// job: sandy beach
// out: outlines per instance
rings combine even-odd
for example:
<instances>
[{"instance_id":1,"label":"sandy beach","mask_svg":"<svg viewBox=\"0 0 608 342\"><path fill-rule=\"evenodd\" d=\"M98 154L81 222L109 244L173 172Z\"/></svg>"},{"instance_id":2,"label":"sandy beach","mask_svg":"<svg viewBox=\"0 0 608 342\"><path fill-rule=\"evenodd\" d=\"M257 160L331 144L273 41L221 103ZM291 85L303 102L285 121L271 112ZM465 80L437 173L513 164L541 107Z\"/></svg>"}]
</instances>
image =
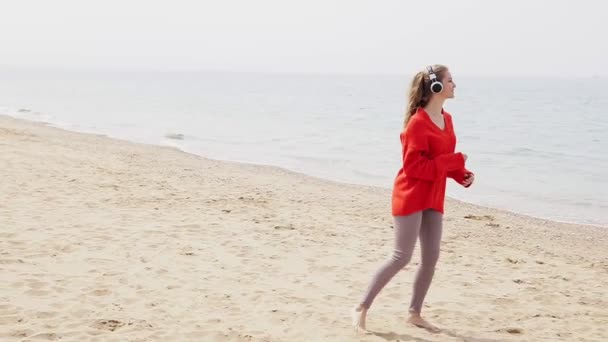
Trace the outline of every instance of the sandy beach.
<instances>
[{"instance_id":1,"label":"sandy beach","mask_svg":"<svg viewBox=\"0 0 608 342\"><path fill-rule=\"evenodd\" d=\"M451 200L447 201L441 259L423 311L427 318L443 330L436 335L404 323L419 255L379 294L368 316L369 335L353 335L348 311L359 301L374 271L392 253L392 219L390 215L390 189L336 183L272 167L211 160L169 148L131 143L96 135L75 133L0 115L0 341L422 341L608 341L608 228L547 221Z\"/></svg>"}]
</instances>

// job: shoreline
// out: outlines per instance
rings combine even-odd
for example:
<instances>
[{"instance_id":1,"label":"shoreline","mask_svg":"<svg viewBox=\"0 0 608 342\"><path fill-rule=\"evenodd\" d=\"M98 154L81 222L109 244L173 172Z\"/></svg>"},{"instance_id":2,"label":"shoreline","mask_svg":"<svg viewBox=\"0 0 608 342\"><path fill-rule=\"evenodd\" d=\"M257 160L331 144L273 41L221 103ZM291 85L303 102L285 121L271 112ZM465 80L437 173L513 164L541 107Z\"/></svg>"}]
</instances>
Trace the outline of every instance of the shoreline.
<instances>
[{"instance_id":1,"label":"shoreline","mask_svg":"<svg viewBox=\"0 0 608 342\"><path fill-rule=\"evenodd\" d=\"M550 221L447 199L440 261L423 309L426 318L444 330L436 335L403 323L417 265L421 262L417 245L412 261L377 297L367 323L373 334L353 337L348 310L359 300L373 273L392 251L393 237L390 210L390 189L331 181L273 166L213 160L167 146L151 145L61 129L40 123L0 116L0 144L3 148L0 191L0 270L1 274L0 339L8 341L40 340L235 341L333 341L356 340L374 342L413 340L430 341L605 341L608 337L608 263L604 254L608 247L608 230L599 227Z\"/></svg>"},{"instance_id":2,"label":"shoreline","mask_svg":"<svg viewBox=\"0 0 608 342\"><path fill-rule=\"evenodd\" d=\"M243 162L235 160L211 158L183 150L178 147L160 144L143 143L115 137L104 133L97 133L74 130L63 128L49 122L30 120L6 114L0 114L0 118L5 118L24 122L35 125L41 125L47 127L75 133L92 135L120 141L127 143L143 144L147 146L163 148L171 148L182 153L202 158L219 162L234 163L241 165L250 165L260 167L278 168L291 173L345 185L350 186L358 186L381 189L379 190L391 191L391 188L361 183L353 183L345 181L334 180L291 170L285 167L277 165L261 164L250 162ZM520 212L505 208L494 207L486 205L470 202L446 195L446 200L454 201L484 208L490 210L494 210L512 214L533 219L561 224L578 225L604 229L608 229L608 223L604 224L600 223L590 223L560 220L554 218L537 216Z\"/></svg>"}]
</instances>

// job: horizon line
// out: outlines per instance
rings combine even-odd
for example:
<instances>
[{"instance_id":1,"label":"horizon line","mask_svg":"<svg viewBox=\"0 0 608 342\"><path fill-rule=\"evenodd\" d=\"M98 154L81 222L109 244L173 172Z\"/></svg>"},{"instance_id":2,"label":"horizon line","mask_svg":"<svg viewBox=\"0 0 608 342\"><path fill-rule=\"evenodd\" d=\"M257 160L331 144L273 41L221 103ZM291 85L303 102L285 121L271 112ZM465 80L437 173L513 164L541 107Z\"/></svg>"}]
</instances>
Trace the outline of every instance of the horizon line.
<instances>
[{"instance_id":1,"label":"horizon line","mask_svg":"<svg viewBox=\"0 0 608 342\"><path fill-rule=\"evenodd\" d=\"M411 77L413 73L401 72L375 71L369 71L365 72L359 71L320 71L268 70L235 70L221 69L187 68L180 69L166 68L132 67L90 66L30 66L0 65L0 71L71 71L76 72L81 71L127 72L173 73L206 73L229 74L263 74L286 75L294 74L299 75L331 75L354 76L402 76ZM458 77L491 78L544 78L567 79L591 79L608 78L608 74L588 74L584 75L552 74L540 74L509 73L501 74L495 73L491 74L487 73L458 73Z\"/></svg>"}]
</instances>

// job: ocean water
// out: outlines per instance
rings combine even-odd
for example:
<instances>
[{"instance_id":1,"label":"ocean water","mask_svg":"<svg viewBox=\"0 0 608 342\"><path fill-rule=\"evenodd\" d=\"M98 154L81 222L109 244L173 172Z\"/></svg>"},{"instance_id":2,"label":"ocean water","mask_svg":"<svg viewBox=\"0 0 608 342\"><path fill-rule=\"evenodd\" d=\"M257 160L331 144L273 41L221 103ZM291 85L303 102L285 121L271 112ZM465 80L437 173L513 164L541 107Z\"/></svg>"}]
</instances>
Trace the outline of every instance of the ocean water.
<instances>
[{"instance_id":1,"label":"ocean water","mask_svg":"<svg viewBox=\"0 0 608 342\"><path fill-rule=\"evenodd\" d=\"M331 180L390 188L401 163L401 147L399 141L409 77L400 75L278 74L250 73L32 70L0 70L0 114L49 123L65 129L99 134L144 143L175 146L185 151L211 158L277 166ZM457 150L468 153L467 167L477 174L474 187L465 190L450 180L447 195L468 202L554 220L608 226L608 94L608 80L600 78L526 78L460 77L455 69L456 98L446 103L446 110L452 113L458 138Z\"/></svg>"}]
</instances>

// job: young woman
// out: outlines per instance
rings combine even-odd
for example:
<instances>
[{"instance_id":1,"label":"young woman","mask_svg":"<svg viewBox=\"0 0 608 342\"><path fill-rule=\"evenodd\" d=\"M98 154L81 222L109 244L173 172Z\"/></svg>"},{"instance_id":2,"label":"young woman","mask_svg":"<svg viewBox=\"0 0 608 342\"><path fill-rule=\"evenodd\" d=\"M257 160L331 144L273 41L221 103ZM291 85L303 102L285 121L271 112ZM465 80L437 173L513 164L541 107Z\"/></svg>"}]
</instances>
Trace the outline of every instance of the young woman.
<instances>
[{"instance_id":1,"label":"young woman","mask_svg":"<svg viewBox=\"0 0 608 342\"><path fill-rule=\"evenodd\" d=\"M403 164L396 177L392 195L392 214L394 218L395 247L392 256L375 273L362 300L353 310L353 325L358 332L366 332L366 315L374 299L382 289L410 260L418 238L421 244L421 263L415 279L409 310L408 322L434 332L439 330L422 318L421 313L423 302L431 283L439 255L447 177L451 178L465 187L469 187L474 181L474 174L465 168L466 154L455 151L456 140L451 115L442 108L446 100L454 97L455 84L449 70L444 65L434 65L416 74L412 81L409 96L403 131L400 135L402 146Z\"/></svg>"}]
</instances>

